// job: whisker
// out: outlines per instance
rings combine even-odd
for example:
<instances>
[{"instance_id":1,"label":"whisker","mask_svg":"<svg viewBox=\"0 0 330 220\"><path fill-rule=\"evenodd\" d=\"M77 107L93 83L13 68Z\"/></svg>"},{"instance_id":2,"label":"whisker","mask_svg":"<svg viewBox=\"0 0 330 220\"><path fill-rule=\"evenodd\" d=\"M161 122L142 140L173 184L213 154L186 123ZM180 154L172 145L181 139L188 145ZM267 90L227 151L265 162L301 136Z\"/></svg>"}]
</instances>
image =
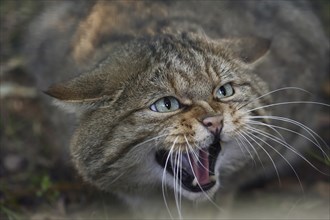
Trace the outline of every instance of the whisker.
<instances>
[{"instance_id":1,"label":"whisker","mask_svg":"<svg viewBox=\"0 0 330 220\"><path fill-rule=\"evenodd\" d=\"M146 143L156 140L156 141L160 138L165 136L168 134L163 134L165 135L160 135L149 139L138 144L132 147L134 148L130 149L133 150L138 147ZM113 180L111 181L111 185L112 184L118 180L119 179L121 179L119 178L127 173L128 172L124 172L122 173Z\"/></svg>"},{"instance_id":2,"label":"whisker","mask_svg":"<svg viewBox=\"0 0 330 220\"><path fill-rule=\"evenodd\" d=\"M146 143L150 142L154 140L156 140L160 138L168 135L168 133L166 134L160 135L149 139L138 144L132 147L131 150L133 150L138 147Z\"/></svg>"},{"instance_id":3,"label":"whisker","mask_svg":"<svg viewBox=\"0 0 330 220\"><path fill-rule=\"evenodd\" d=\"M307 132L314 140L319 146L320 144L316 138L315 139L314 134L324 145L325 147L326 145L328 149L329 147L328 145L317 133L307 126L295 120L284 117L276 116L247 116L248 119L261 119L265 118L273 120L281 121L290 123L295 125L301 128Z\"/></svg>"},{"instance_id":4,"label":"whisker","mask_svg":"<svg viewBox=\"0 0 330 220\"><path fill-rule=\"evenodd\" d=\"M285 140L284 136L277 130L275 129L273 125L265 123L259 121L251 120L251 119L247 121L247 124L252 124L261 126L265 126L272 130L273 131L283 140Z\"/></svg>"},{"instance_id":5,"label":"whisker","mask_svg":"<svg viewBox=\"0 0 330 220\"><path fill-rule=\"evenodd\" d=\"M177 170L175 170L179 167L175 166L176 156L177 158L177 152L175 152L174 157L175 158L171 158L173 170L173 178L174 176L173 180L174 194L174 195L176 207L178 210L177 199L177 187L178 183L177 178ZM179 210L178 213L179 215Z\"/></svg>"},{"instance_id":6,"label":"whisker","mask_svg":"<svg viewBox=\"0 0 330 220\"><path fill-rule=\"evenodd\" d=\"M163 171L162 182L162 192L165 205L167 210L169 214L171 219L174 219L172 215L168 205L167 202L165 192L166 173L166 168L167 166L174 149L176 142L178 138L177 136L176 139L174 141L172 146L171 147L166 159L165 166Z\"/></svg>"},{"instance_id":7,"label":"whisker","mask_svg":"<svg viewBox=\"0 0 330 220\"><path fill-rule=\"evenodd\" d=\"M239 135L244 138L251 147L255 153L257 157L263 168L264 170L264 166L258 153L255 148L252 144L244 135L239 132L237 132L238 134ZM257 166L256 163L255 159L253 157L253 159L255 166ZM252 158L252 154L250 152L250 154ZM246 147L247 149L247 146Z\"/></svg>"},{"instance_id":8,"label":"whisker","mask_svg":"<svg viewBox=\"0 0 330 220\"><path fill-rule=\"evenodd\" d=\"M307 159L301 154L288 144L289 143L284 142L280 139L266 132L260 133L256 131L252 130L254 129L248 128L252 131L256 132L256 133L268 138L269 139L279 144L280 144L285 147L289 150L297 155L306 162L312 167L319 172L327 176L329 176L330 175L323 172L316 167Z\"/></svg>"},{"instance_id":9,"label":"whisker","mask_svg":"<svg viewBox=\"0 0 330 220\"><path fill-rule=\"evenodd\" d=\"M195 145L197 150L198 149L199 150L207 153L207 151L206 151L202 148L196 144L196 141L194 141L194 147ZM194 135L193 137L191 134L188 135L194 139ZM186 138L186 137L185 136L185 138Z\"/></svg>"},{"instance_id":10,"label":"whisker","mask_svg":"<svg viewBox=\"0 0 330 220\"><path fill-rule=\"evenodd\" d=\"M175 188L174 192L175 200L176 205L179 217L179 219L182 219L182 216L179 201L179 195L181 187L178 191L179 186L180 188L180 183L179 174L180 168L179 163L180 151L175 153L175 159L176 168L175 166L173 170L177 170L175 171L174 172L174 182Z\"/></svg>"},{"instance_id":11,"label":"whisker","mask_svg":"<svg viewBox=\"0 0 330 220\"><path fill-rule=\"evenodd\" d=\"M191 151L196 159L197 163L199 163L203 168L204 169L208 171L209 171L209 168L206 168L200 160L199 157L195 151L195 149L194 151L191 147ZM191 146L185 135L184 136L186 143L190 145ZM195 145L200 151L201 149L200 150L196 144ZM204 152L206 152L205 150Z\"/></svg>"},{"instance_id":12,"label":"whisker","mask_svg":"<svg viewBox=\"0 0 330 220\"><path fill-rule=\"evenodd\" d=\"M247 151L250 156L251 160L253 161L255 166L257 166L256 162L254 158L249 150L245 144L243 144L244 149ZM250 142L244 137L245 136L240 133L241 132L236 132L236 134L243 138L243 140L244 138L246 142L250 144Z\"/></svg>"},{"instance_id":13,"label":"whisker","mask_svg":"<svg viewBox=\"0 0 330 220\"><path fill-rule=\"evenodd\" d=\"M257 125L270 127L274 129L276 128L284 130L298 135L304 138L312 143L321 151L324 158L325 159L329 160L330 159L329 157L319 144L315 142L306 136L300 133L290 129L283 127L275 125L272 125L257 121L251 120L249 120L248 124L253 124ZM283 140L285 140L284 137ZM254 129L256 129L255 127Z\"/></svg>"},{"instance_id":14,"label":"whisker","mask_svg":"<svg viewBox=\"0 0 330 220\"><path fill-rule=\"evenodd\" d=\"M120 176L121 178L122 176L127 174L127 170L126 172L123 172L119 175L113 180L109 183L111 184L115 183L119 178L120 180Z\"/></svg>"},{"instance_id":15,"label":"whisker","mask_svg":"<svg viewBox=\"0 0 330 220\"><path fill-rule=\"evenodd\" d=\"M180 158L179 156L180 160L180 168L181 166L180 173L180 181L181 179L180 184L179 196L180 200L179 199L180 214L181 218L182 216L181 212L182 208L182 152L180 152Z\"/></svg>"},{"instance_id":16,"label":"whisker","mask_svg":"<svg viewBox=\"0 0 330 220\"><path fill-rule=\"evenodd\" d=\"M282 105L293 104L314 104L323 106L328 107L330 107L330 105L325 103L310 101L289 101L285 102L282 102L270 104L254 108L247 111L245 112L247 113L260 109L276 106Z\"/></svg>"},{"instance_id":17,"label":"whisker","mask_svg":"<svg viewBox=\"0 0 330 220\"><path fill-rule=\"evenodd\" d=\"M243 104L243 105L238 107L237 110L238 110L253 102L273 93L285 90L297 90L305 92L311 94L310 92L304 89L297 87L284 87L282 88L281 88L271 91L256 98L251 100L251 101L248 102Z\"/></svg>"},{"instance_id":18,"label":"whisker","mask_svg":"<svg viewBox=\"0 0 330 220\"><path fill-rule=\"evenodd\" d=\"M280 187L282 184L280 178L280 176L278 170L274 161L269 153L258 143L252 138L251 137L249 134L243 131L241 132L246 135L246 136L250 138L255 142L256 142L261 149L266 153L270 160L275 170L279 183Z\"/></svg>"},{"instance_id":19,"label":"whisker","mask_svg":"<svg viewBox=\"0 0 330 220\"><path fill-rule=\"evenodd\" d=\"M251 132L246 132L248 133L262 142L268 146L278 154L290 167L294 173L297 178L298 181L301 189L304 195L304 190L300 179L296 171L289 161L275 148L261 138L256 135L255 135ZM259 146L262 148L262 147L260 144Z\"/></svg>"},{"instance_id":20,"label":"whisker","mask_svg":"<svg viewBox=\"0 0 330 220\"><path fill-rule=\"evenodd\" d=\"M173 172L173 190L175 202L176 208L177 206L177 193L176 195L177 189L177 184L176 173L175 160L177 152L173 152L174 154L174 155L172 154L171 158L170 159ZM172 157L173 155L174 156L174 160L173 157Z\"/></svg>"},{"instance_id":21,"label":"whisker","mask_svg":"<svg viewBox=\"0 0 330 220\"><path fill-rule=\"evenodd\" d=\"M221 209L209 196L202 188L199 182L197 181L197 183L200 188L208 200L219 210L221 210ZM197 179L196 174L194 172L193 167L191 162L190 157L188 157L188 161L190 165L194 178L196 178ZM191 151L192 147L188 142L187 144L188 148L190 148ZM186 149L187 151L188 153L188 149Z\"/></svg>"},{"instance_id":22,"label":"whisker","mask_svg":"<svg viewBox=\"0 0 330 220\"><path fill-rule=\"evenodd\" d=\"M236 137L234 138L240 149L245 160L246 158L247 160L247 157L244 152L242 146L243 144L244 146L243 142L240 137ZM236 131L237 136L239 136L237 133Z\"/></svg>"}]
</instances>

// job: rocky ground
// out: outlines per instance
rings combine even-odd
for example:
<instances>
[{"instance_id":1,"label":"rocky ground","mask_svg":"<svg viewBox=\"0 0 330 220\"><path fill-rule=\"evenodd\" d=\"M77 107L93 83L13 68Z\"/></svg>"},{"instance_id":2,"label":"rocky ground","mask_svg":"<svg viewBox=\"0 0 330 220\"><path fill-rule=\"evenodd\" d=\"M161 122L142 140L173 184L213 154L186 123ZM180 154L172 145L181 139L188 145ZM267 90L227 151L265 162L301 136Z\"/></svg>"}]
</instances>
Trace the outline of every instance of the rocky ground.
<instances>
[{"instance_id":1,"label":"rocky ground","mask_svg":"<svg viewBox=\"0 0 330 220\"><path fill-rule=\"evenodd\" d=\"M34 85L34 80L24 68L24 58L21 54L25 29L29 23L42 8L45 2L29 0L23 1L7 0L0 2L0 16L1 20L0 47L0 150L0 219L74 219L93 219L97 218L108 219L124 217L121 210L111 209L111 205L120 201L111 199L105 194L83 183L74 171L69 160L63 164L63 157L68 158L65 151L54 148L51 142L54 138L47 119L47 114L41 101L42 94ZM281 176L281 186L276 179L248 187L240 192L234 202L232 217L238 219L330 219L330 182L329 177L320 173L305 163L301 163L296 169L301 182L293 175ZM318 116L320 135L330 144L330 121L329 108L324 108L324 112ZM324 172L329 173L330 161L325 159L317 152L311 151L306 156L316 167ZM330 5L328 1L316 1L315 8L323 19L328 35L330 23ZM322 99L329 104L330 94L330 81L324 83Z\"/></svg>"}]
</instances>

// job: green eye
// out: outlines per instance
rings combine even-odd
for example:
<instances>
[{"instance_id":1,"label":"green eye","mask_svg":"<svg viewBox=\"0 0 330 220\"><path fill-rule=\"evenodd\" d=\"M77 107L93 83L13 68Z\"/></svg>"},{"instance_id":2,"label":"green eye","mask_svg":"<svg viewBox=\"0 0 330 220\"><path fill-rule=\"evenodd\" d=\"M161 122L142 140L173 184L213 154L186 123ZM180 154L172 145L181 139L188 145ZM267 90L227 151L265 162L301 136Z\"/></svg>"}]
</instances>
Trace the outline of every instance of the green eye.
<instances>
[{"instance_id":1,"label":"green eye","mask_svg":"<svg viewBox=\"0 0 330 220\"><path fill-rule=\"evenodd\" d=\"M216 97L219 99L222 99L223 98L232 96L234 93L234 91L230 83L228 83L220 87L216 93Z\"/></svg>"},{"instance_id":2,"label":"green eye","mask_svg":"<svg viewBox=\"0 0 330 220\"><path fill-rule=\"evenodd\" d=\"M159 112L169 112L174 111L180 108L180 104L178 100L176 98L172 97L165 97L160 99L150 106L150 108L152 111Z\"/></svg>"}]
</instances>

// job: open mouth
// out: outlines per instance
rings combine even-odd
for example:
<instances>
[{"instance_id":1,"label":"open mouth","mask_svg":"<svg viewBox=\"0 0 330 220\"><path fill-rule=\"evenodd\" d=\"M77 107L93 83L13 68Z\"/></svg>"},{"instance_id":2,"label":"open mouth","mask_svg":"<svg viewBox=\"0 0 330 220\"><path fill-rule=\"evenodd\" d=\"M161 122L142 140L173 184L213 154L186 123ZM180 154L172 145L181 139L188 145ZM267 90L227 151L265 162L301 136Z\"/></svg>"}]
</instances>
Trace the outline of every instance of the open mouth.
<instances>
[{"instance_id":1,"label":"open mouth","mask_svg":"<svg viewBox=\"0 0 330 220\"><path fill-rule=\"evenodd\" d=\"M182 158L175 158L175 155L170 155L169 157L169 152L165 150L160 150L156 152L156 161L164 168L170 173L178 178L178 182L180 180L184 188L192 192L197 192L206 191L212 188L216 184L215 171L215 166L217 158L221 150L221 147L219 139L216 139L209 147L197 150L196 152L192 152L182 153Z\"/></svg>"}]
</instances>

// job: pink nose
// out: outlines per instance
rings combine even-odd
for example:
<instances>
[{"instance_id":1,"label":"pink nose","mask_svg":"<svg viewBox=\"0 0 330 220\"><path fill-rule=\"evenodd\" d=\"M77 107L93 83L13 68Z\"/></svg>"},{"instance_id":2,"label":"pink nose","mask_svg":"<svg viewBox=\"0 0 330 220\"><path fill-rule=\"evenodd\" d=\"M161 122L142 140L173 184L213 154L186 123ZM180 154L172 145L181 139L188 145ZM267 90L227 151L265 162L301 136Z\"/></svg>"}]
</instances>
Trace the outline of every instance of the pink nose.
<instances>
[{"instance_id":1,"label":"pink nose","mask_svg":"<svg viewBox=\"0 0 330 220\"><path fill-rule=\"evenodd\" d=\"M211 132L215 135L219 134L222 127L223 117L222 115L214 115L216 116L211 116L204 118L202 122L203 122L204 126L206 126L210 132Z\"/></svg>"}]
</instances>

